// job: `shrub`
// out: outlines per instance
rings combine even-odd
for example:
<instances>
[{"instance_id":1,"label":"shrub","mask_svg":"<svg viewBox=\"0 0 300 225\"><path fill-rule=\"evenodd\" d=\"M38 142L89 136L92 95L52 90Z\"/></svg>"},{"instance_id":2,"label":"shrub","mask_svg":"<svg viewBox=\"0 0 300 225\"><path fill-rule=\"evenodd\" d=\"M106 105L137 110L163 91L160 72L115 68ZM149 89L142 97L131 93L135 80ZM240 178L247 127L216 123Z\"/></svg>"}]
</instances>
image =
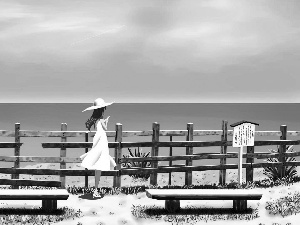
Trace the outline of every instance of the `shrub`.
<instances>
[{"instance_id":1,"label":"shrub","mask_svg":"<svg viewBox=\"0 0 300 225\"><path fill-rule=\"evenodd\" d=\"M137 194L141 192L145 192L145 189L148 188L144 185L140 186L132 186L126 187L128 186L122 187L104 187L98 188L98 191L103 195L118 195L122 193L123 194L129 195L130 194ZM66 188L69 193L74 195L85 194L91 194L94 192L95 188L93 187L81 187L71 186L67 186L67 188Z\"/></svg>"},{"instance_id":2,"label":"shrub","mask_svg":"<svg viewBox=\"0 0 300 225\"><path fill-rule=\"evenodd\" d=\"M122 156L125 158L140 157L144 158L149 156L150 152L144 153L143 154L142 149L140 150L139 146L137 150L135 148L134 155L132 152L130 148L128 148L129 154L125 155ZM123 163L122 166L125 167L130 168L134 167L138 167L142 168L151 167L151 163L146 161L142 161L144 162L131 162ZM134 174L129 176L137 179L140 178L147 180L150 176L150 174Z\"/></svg>"},{"instance_id":3,"label":"shrub","mask_svg":"<svg viewBox=\"0 0 300 225\"><path fill-rule=\"evenodd\" d=\"M281 178L280 172L278 167L264 167L264 171L263 172L268 178L274 182ZM294 166L285 166L284 168L285 174L284 178L289 182L292 182L297 173L296 167ZM277 158L269 158L265 161L270 162L279 162L279 159ZM286 148L286 152L289 153L289 152L293 152L293 146L287 146ZM286 160L286 162L296 161L297 160L293 157L287 157ZM278 153L279 151L279 146L277 146L277 150L270 149L268 150L272 153Z\"/></svg>"},{"instance_id":4,"label":"shrub","mask_svg":"<svg viewBox=\"0 0 300 225\"><path fill-rule=\"evenodd\" d=\"M300 193L298 192L293 193L293 196L290 192L289 195L275 200L266 202L266 210L270 211L269 213L274 215L279 214L283 216L284 217L290 214L296 214L300 212Z\"/></svg>"}]
</instances>

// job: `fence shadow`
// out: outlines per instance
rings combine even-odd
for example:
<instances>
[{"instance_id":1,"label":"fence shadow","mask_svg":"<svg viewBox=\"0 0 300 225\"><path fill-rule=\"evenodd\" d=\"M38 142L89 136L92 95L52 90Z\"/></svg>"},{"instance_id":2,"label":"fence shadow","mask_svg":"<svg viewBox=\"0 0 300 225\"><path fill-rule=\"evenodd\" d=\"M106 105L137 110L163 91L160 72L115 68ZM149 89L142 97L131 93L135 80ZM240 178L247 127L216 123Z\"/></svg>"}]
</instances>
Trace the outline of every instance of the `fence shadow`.
<instances>
[{"instance_id":1,"label":"fence shadow","mask_svg":"<svg viewBox=\"0 0 300 225\"><path fill-rule=\"evenodd\" d=\"M105 196L101 194L99 197L95 197L94 199L93 194L94 193L87 193L89 194L84 194L79 196L78 198L82 199L91 200L96 200L100 199L104 197Z\"/></svg>"},{"instance_id":2,"label":"fence shadow","mask_svg":"<svg viewBox=\"0 0 300 225\"><path fill-rule=\"evenodd\" d=\"M216 215L235 214L251 214L255 211L251 208L247 208L247 210L243 212L239 212L235 211L231 208L182 208L177 212L171 213L167 211L167 210L163 208L158 208L152 207L144 210L144 213L148 215L148 216L167 215Z\"/></svg>"},{"instance_id":3,"label":"fence shadow","mask_svg":"<svg viewBox=\"0 0 300 225\"><path fill-rule=\"evenodd\" d=\"M50 211L42 209L43 208L33 208L35 209L29 208L1 208L0 211L0 216L3 215L63 215L66 213L65 209L61 208L59 208L55 210Z\"/></svg>"}]
</instances>

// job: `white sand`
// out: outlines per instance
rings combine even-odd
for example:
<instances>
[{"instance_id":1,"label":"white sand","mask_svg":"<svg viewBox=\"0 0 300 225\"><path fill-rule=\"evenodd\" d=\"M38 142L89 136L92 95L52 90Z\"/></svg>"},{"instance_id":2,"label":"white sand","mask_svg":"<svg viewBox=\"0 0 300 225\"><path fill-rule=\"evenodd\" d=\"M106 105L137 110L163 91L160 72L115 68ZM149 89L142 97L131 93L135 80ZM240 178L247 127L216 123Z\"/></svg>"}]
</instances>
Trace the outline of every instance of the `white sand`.
<instances>
[{"instance_id":1,"label":"white sand","mask_svg":"<svg viewBox=\"0 0 300 225\"><path fill-rule=\"evenodd\" d=\"M125 224L129 225L144 224L166 224L170 225L173 223L166 222L162 219L157 221L156 220L144 219L137 220L131 213L132 207L140 205L164 207L164 201L147 198L145 193L140 193L136 195L125 195L123 194L111 196L107 196L95 200L91 199L86 195L70 195L69 199L65 201L58 201L58 207L66 206L77 210L80 209L83 213L83 217L72 220L59 222L58 225L73 225L80 222L84 225L92 225L96 224L109 225L118 225ZM300 191L300 183L285 187L276 187L265 189L257 189L263 192L262 200L257 201L248 201L248 207L259 208L259 218L249 221L233 221L229 220L223 221L207 221L208 224L239 224L242 222L246 224L257 225L260 223L267 225L273 225L276 223L283 225L290 223L294 225L298 224L300 219L300 214L296 215L290 215L285 218L279 215L274 216L269 214L265 209L266 202L275 198L279 198L295 191ZM232 208L232 201L181 201L181 207L192 206L202 208L206 207L225 208ZM193 184L198 184L213 183L218 181L219 177L218 171L207 171L203 172L193 172ZM29 207L41 207L41 201L0 201L0 207ZM84 186L84 177L67 177L67 185ZM172 184L184 185L184 173L173 173ZM122 186L126 186L143 184L142 180L134 183L130 176L122 176ZM237 170L227 170L227 181L237 181ZM158 174L158 185L164 185L168 184L168 174ZM100 186L112 186L112 177L101 177ZM254 180L265 179L261 169L255 169ZM54 168L58 166L44 164L39 168ZM89 177L89 185L94 186L94 177ZM206 222L202 220L196 224L202 224ZM40 176L46 178L50 178L47 176ZM25 177L30 175L21 175ZM59 178L54 179L59 181Z\"/></svg>"}]
</instances>

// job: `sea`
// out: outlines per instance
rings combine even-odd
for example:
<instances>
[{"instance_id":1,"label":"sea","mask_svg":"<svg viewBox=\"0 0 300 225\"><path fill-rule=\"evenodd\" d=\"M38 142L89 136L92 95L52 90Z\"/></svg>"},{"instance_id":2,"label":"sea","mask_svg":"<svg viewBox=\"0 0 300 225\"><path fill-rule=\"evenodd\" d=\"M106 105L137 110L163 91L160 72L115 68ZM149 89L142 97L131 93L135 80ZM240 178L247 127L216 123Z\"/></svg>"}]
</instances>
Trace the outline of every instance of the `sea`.
<instances>
[{"instance_id":1,"label":"sea","mask_svg":"<svg viewBox=\"0 0 300 225\"><path fill-rule=\"evenodd\" d=\"M110 116L108 127L108 131L114 131L117 123L121 123L124 131L137 131L152 130L152 122L159 122L161 130L187 130L187 123L193 123L194 130L221 130L222 126L222 120L228 120L228 130L232 129L229 125L242 120L247 120L260 124L256 127L256 131L279 131L281 125L287 125L288 131L300 131L300 104L278 103L175 103L115 103L107 108L104 117ZM0 106L0 130L9 130L14 131L15 123L20 123L20 130L55 131L61 130L61 123L67 123L67 130L72 131L86 131L85 124L86 120L91 116L92 111L81 112L92 104L85 103L2 103ZM21 137L22 147L21 145L20 156L60 156L59 149L43 148L41 143L46 142L59 142L61 138L51 137L35 137L31 138L25 137ZM216 153L220 152L220 147L194 147L194 153L206 153L204 152ZM205 159L201 160L194 160L192 165L216 165L220 163L220 159ZM84 153L86 149L73 149L67 149L67 157L78 157ZM193 138L196 141L217 141L222 138L219 136L198 136ZM152 141L152 136L147 137L131 137L123 138L124 141ZM14 149L0 148L0 155L5 156L14 156ZM276 149L278 146L261 146L255 148L255 152L267 152L271 149ZM173 155L184 155L187 150L183 147L181 148L173 148ZM260 137L256 136L254 140L278 140L279 136L266 136ZM159 156L168 156L170 153L170 148L159 148ZM14 137L0 137L0 142L14 142ZM0 161L0 167L11 167L13 163ZM68 138L67 141L84 141L84 137L79 138ZM184 141L186 137L173 137L173 141ZM227 152L238 152L238 148L228 147ZM227 159L227 163L237 163L238 159ZM28 165L32 165L36 163L21 162L21 167ZM152 150L149 148L142 148L141 151L146 153ZM160 137L160 141L169 141L169 137ZM121 154L128 155L128 149L123 149ZM174 161L173 164L181 164L186 163L183 161ZM287 137L291 140L296 140L300 137ZM110 154L114 157L114 149L110 149ZM160 162L159 165L167 165L169 162ZM255 162L260 162L264 159L255 159ZM294 146L295 151L299 150L299 146ZM232 140L232 136L228 136L228 140ZM108 141L115 141L112 137Z\"/></svg>"}]
</instances>

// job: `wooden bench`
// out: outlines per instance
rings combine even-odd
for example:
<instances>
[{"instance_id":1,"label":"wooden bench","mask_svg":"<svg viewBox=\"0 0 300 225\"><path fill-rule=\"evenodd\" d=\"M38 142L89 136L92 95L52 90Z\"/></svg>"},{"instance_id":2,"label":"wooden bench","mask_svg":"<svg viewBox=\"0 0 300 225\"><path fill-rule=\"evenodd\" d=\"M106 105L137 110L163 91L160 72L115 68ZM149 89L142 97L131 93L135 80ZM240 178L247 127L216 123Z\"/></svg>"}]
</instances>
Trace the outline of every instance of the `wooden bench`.
<instances>
[{"instance_id":1,"label":"wooden bench","mask_svg":"<svg viewBox=\"0 0 300 225\"><path fill-rule=\"evenodd\" d=\"M57 208L57 200L68 200L69 194L66 189L0 189L0 200L42 200L42 210L49 211L55 211ZM16 186L14 185L23 186L38 186L57 187L61 187L61 181L37 180L15 179L0 179L0 185L9 185Z\"/></svg>"},{"instance_id":2,"label":"wooden bench","mask_svg":"<svg viewBox=\"0 0 300 225\"><path fill-rule=\"evenodd\" d=\"M45 189L46 190L32 189L2 189L0 192L0 200L42 200L42 209L48 211L55 211L57 208L57 200L67 200L69 196L69 194L66 189L53 189L49 190Z\"/></svg>"},{"instance_id":3,"label":"wooden bench","mask_svg":"<svg viewBox=\"0 0 300 225\"><path fill-rule=\"evenodd\" d=\"M258 191L246 189L147 189L146 192L147 197L154 199L161 200L165 200L165 207L168 212L177 212L180 208L180 200L233 200L233 209L238 212L245 212L247 208L247 200L260 200L263 194Z\"/></svg>"},{"instance_id":4,"label":"wooden bench","mask_svg":"<svg viewBox=\"0 0 300 225\"><path fill-rule=\"evenodd\" d=\"M37 186L56 187L61 188L61 181L42 180L20 179L13 179L14 175L21 173L19 168L0 168L2 173L7 173L12 175L12 179L6 179L4 178L0 179L0 185L11 185L13 189L0 189L0 200L42 200L42 209L46 211L55 211L57 208L57 200L68 200L69 194L66 189L18 189L19 186ZM0 148L16 148L20 147L23 143L15 142L0 142ZM32 169L35 170L40 170L38 169Z\"/></svg>"}]
</instances>

